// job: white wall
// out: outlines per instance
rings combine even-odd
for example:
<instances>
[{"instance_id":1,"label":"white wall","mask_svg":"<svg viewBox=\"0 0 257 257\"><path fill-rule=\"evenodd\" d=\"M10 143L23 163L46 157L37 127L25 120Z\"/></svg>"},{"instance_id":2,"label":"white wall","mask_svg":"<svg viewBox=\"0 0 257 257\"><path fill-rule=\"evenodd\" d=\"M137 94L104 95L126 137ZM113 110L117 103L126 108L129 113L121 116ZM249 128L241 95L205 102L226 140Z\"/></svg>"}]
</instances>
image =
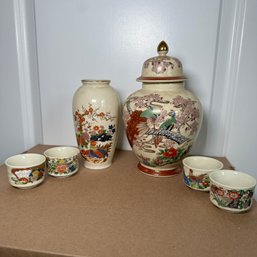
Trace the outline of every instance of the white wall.
<instances>
[{"instance_id":1,"label":"white wall","mask_svg":"<svg viewBox=\"0 0 257 257\"><path fill-rule=\"evenodd\" d=\"M42 142L41 109L38 79L37 55L34 13L34 0L0 0L0 79L1 83L0 90L0 113L1 117L0 134L0 163L4 161L8 156L20 153L37 144Z\"/></svg>"},{"instance_id":2,"label":"white wall","mask_svg":"<svg viewBox=\"0 0 257 257\"><path fill-rule=\"evenodd\" d=\"M0 162L10 155L15 151L19 152L24 150L24 139L23 134L21 106L19 87L19 78L17 54L16 50L17 48L16 42L15 19L12 1L6 0L0 2L0 77L1 84L0 87L0 115L1 119L0 132L0 143L1 147L0 156Z\"/></svg>"},{"instance_id":3,"label":"white wall","mask_svg":"<svg viewBox=\"0 0 257 257\"><path fill-rule=\"evenodd\" d=\"M257 22L257 0L248 0L243 3L241 10L243 33L241 33L240 42L238 50L238 62L235 71L233 89L231 97L231 113L229 123L229 131L227 138L225 153L237 169L251 173L257 178L257 119L256 115L257 105L257 82L256 78L257 68L257 30L256 26Z\"/></svg>"}]
</instances>

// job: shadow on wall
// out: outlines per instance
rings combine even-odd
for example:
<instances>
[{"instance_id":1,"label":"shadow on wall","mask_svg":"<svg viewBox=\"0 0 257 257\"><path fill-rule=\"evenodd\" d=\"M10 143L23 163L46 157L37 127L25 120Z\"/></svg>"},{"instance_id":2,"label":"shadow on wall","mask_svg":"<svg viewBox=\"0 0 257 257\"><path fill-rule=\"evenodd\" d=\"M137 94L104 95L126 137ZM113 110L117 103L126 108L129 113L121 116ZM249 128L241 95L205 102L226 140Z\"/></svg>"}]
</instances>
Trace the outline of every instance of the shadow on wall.
<instances>
[{"instance_id":1,"label":"shadow on wall","mask_svg":"<svg viewBox=\"0 0 257 257\"><path fill-rule=\"evenodd\" d=\"M200 155L204 155L205 146L206 146L207 128L207 120L206 118L207 116L205 111L203 111L203 118L202 125L197 138L196 139L190 152L190 154Z\"/></svg>"}]
</instances>

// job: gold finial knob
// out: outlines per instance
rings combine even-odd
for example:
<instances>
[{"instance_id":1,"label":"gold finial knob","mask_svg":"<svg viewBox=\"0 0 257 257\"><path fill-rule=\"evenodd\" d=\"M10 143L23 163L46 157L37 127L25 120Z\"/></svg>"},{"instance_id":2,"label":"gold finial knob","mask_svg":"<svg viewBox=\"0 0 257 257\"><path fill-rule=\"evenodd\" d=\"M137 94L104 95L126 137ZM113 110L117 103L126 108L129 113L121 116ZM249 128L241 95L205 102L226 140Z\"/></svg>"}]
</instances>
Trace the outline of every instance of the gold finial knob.
<instances>
[{"instance_id":1,"label":"gold finial knob","mask_svg":"<svg viewBox=\"0 0 257 257\"><path fill-rule=\"evenodd\" d=\"M165 41L161 41L158 46L157 49L157 53L158 51L159 55L166 55L168 53L169 49L169 48L166 42Z\"/></svg>"}]
</instances>

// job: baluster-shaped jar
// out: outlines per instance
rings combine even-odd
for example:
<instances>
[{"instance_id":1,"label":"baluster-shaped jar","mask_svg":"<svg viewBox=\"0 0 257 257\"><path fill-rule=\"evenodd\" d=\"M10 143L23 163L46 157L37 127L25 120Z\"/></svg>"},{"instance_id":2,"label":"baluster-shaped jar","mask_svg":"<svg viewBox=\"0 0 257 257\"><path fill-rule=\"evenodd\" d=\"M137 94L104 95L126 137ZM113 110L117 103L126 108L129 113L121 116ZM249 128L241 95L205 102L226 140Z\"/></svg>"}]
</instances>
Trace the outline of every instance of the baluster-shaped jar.
<instances>
[{"instance_id":1,"label":"baluster-shaped jar","mask_svg":"<svg viewBox=\"0 0 257 257\"><path fill-rule=\"evenodd\" d=\"M75 93L73 97L73 114L76 137L78 146L81 154L84 160L84 167L92 169L101 169L109 167L112 163L113 158L117 142L118 132L117 134L120 109L120 102L118 94L110 85L110 80L82 80L82 85Z\"/></svg>"},{"instance_id":2,"label":"baluster-shaped jar","mask_svg":"<svg viewBox=\"0 0 257 257\"><path fill-rule=\"evenodd\" d=\"M199 100L190 92L184 88L185 76L184 78L181 62L176 58L167 56L168 50L168 46L163 40L159 45L157 50L159 55L149 59L144 62L142 70L142 75L137 80L143 83L142 88L128 97L123 108L123 116L127 137L133 151L139 160L138 169L144 173L153 176L160 177L171 176L181 172L181 159L188 153L194 142L199 132L202 121L202 109Z\"/></svg>"}]
</instances>

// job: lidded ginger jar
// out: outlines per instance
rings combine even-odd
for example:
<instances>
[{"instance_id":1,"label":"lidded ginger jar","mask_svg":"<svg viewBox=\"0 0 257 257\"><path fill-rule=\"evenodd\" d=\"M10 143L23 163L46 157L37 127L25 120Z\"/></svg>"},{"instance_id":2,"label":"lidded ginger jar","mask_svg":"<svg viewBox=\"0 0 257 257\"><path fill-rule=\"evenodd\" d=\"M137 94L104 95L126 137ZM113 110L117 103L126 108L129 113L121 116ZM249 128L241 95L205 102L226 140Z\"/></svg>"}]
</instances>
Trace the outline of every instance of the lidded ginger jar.
<instances>
[{"instance_id":1,"label":"lidded ginger jar","mask_svg":"<svg viewBox=\"0 0 257 257\"><path fill-rule=\"evenodd\" d=\"M127 137L134 153L139 160L138 167L140 171L148 175L159 177L171 176L181 172L181 161L184 156L187 155L198 135L202 121L202 109L201 104L197 97L184 88L185 79L181 62L176 58L168 56L168 46L163 40L157 47L158 56L150 58L144 62L141 75L136 81L142 82L142 88L129 96L124 104L123 113L123 118Z\"/></svg>"}]
</instances>

